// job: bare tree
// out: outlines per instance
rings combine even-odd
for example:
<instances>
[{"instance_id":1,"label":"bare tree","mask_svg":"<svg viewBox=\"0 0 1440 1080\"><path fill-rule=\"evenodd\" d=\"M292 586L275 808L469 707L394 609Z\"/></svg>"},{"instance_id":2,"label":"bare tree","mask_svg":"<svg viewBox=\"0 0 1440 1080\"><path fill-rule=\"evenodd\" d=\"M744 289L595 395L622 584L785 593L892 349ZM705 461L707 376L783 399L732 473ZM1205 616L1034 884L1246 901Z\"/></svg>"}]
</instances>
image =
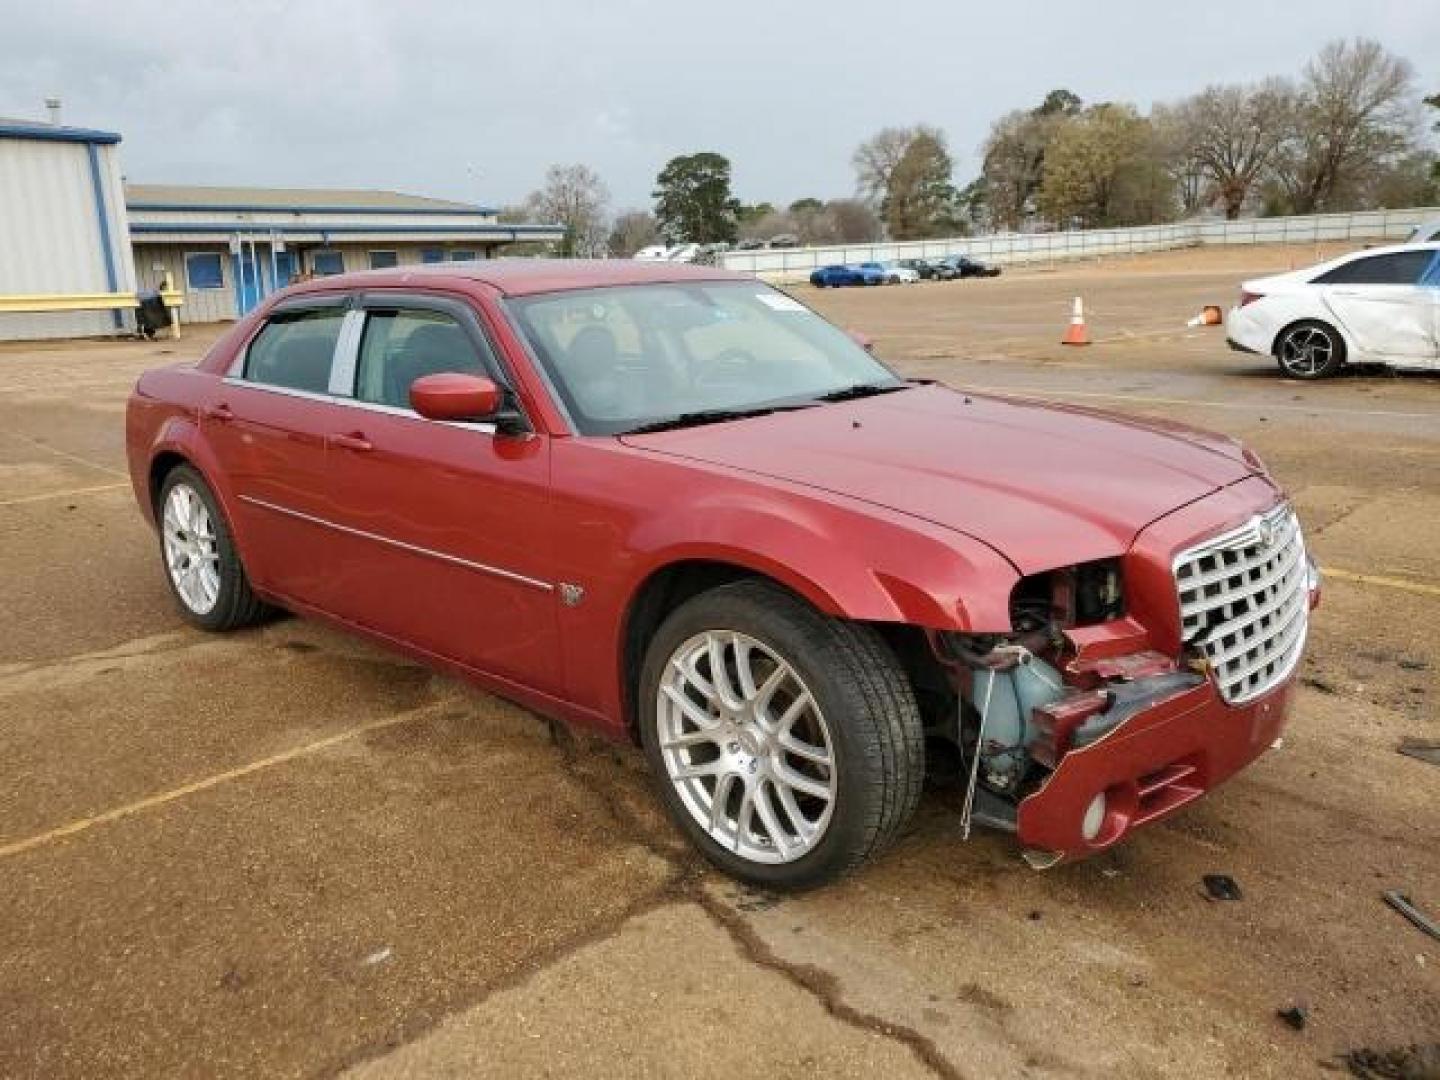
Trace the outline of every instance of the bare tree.
<instances>
[{"instance_id":1,"label":"bare tree","mask_svg":"<svg viewBox=\"0 0 1440 1080\"><path fill-rule=\"evenodd\" d=\"M938 131L920 130L891 172L881 211L888 235L897 240L919 239L943 235L954 230L956 192L952 184L952 162L942 135Z\"/></svg>"},{"instance_id":2,"label":"bare tree","mask_svg":"<svg viewBox=\"0 0 1440 1080\"><path fill-rule=\"evenodd\" d=\"M611 257L628 258L644 247L658 243L660 235L658 225L652 213L642 210L628 210L617 215L610 231L608 242L608 253Z\"/></svg>"},{"instance_id":3,"label":"bare tree","mask_svg":"<svg viewBox=\"0 0 1440 1080\"><path fill-rule=\"evenodd\" d=\"M1195 169L1208 183L1210 194L1220 203L1228 220L1236 219L1267 169L1273 164L1293 117L1295 98L1292 89L1283 80L1272 79L1255 86L1230 85L1210 87L1179 104L1170 114L1160 111L1162 138L1180 166L1176 179L1184 178L1186 169Z\"/></svg>"},{"instance_id":4,"label":"bare tree","mask_svg":"<svg viewBox=\"0 0 1440 1080\"><path fill-rule=\"evenodd\" d=\"M1278 153L1275 179L1285 192L1290 212L1305 213L1343 208L1360 203L1361 194L1376 172L1385 170L1414 147L1413 70L1408 61L1389 52L1375 40L1361 38L1329 42L1305 67L1293 128Z\"/></svg>"},{"instance_id":5,"label":"bare tree","mask_svg":"<svg viewBox=\"0 0 1440 1080\"><path fill-rule=\"evenodd\" d=\"M976 195L983 192L985 214L993 225L1007 229L1018 229L1034 208L1034 202L1043 181L1045 154L1059 130L1082 111L1083 103L1073 92L1063 88L1050 91L1040 105L1030 110L1017 110L1004 114L994 122L981 150L983 160L980 186L968 189L969 205L973 216Z\"/></svg>"},{"instance_id":6,"label":"bare tree","mask_svg":"<svg viewBox=\"0 0 1440 1080\"><path fill-rule=\"evenodd\" d=\"M880 219L870 207L862 201L853 199L834 199L825 204L823 214L829 222L834 241L842 243L858 243L875 241L881 238L883 231Z\"/></svg>"},{"instance_id":7,"label":"bare tree","mask_svg":"<svg viewBox=\"0 0 1440 1080\"><path fill-rule=\"evenodd\" d=\"M608 190L597 174L585 165L552 165L547 171L544 186L528 197L527 206L532 217L542 223L562 225L566 233L560 244L560 254L570 257L594 257L603 253L607 236L607 210L610 196Z\"/></svg>"},{"instance_id":8,"label":"bare tree","mask_svg":"<svg viewBox=\"0 0 1440 1080\"><path fill-rule=\"evenodd\" d=\"M1195 155L1193 142L1182 107L1157 103L1152 109L1150 117L1162 166L1173 185L1179 212L1182 218L1192 217L1209 207L1214 201L1213 189L1202 164Z\"/></svg>"},{"instance_id":9,"label":"bare tree","mask_svg":"<svg viewBox=\"0 0 1440 1080\"><path fill-rule=\"evenodd\" d=\"M783 234L794 234L798 232L797 216L785 210L777 210L771 204L765 203L768 208L759 215L741 223L739 236L743 239L768 240Z\"/></svg>"},{"instance_id":10,"label":"bare tree","mask_svg":"<svg viewBox=\"0 0 1440 1080\"><path fill-rule=\"evenodd\" d=\"M861 144L851 157L857 178L857 190L864 199L874 205L879 205L888 193L892 174L916 138L928 137L943 144L943 135L938 129L923 124L910 127L886 127Z\"/></svg>"}]
</instances>

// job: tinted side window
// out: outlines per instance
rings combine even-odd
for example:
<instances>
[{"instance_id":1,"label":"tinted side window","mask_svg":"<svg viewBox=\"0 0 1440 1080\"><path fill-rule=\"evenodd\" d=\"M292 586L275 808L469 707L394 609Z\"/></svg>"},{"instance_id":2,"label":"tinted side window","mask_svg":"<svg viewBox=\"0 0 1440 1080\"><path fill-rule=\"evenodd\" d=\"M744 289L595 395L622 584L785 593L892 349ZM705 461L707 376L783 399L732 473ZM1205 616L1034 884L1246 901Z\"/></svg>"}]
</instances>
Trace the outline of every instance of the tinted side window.
<instances>
[{"instance_id":1,"label":"tinted side window","mask_svg":"<svg viewBox=\"0 0 1440 1080\"><path fill-rule=\"evenodd\" d=\"M345 313L339 306L320 309L280 312L270 319L251 343L247 352L244 375L248 381L318 393L327 393L331 363Z\"/></svg>"},{"instance_id":2,"label":"tinted side window","mask_svg":"<svg viewBox=\"0 0 1440 1080\"><path fill-rule=\"evenodd\" d=\"M410 408L409 393L411 384L422 376L445 372L457 372L480 375L487 374L487 369L471 338L454 318L442 312L419 309L374 310L368 315L360 345L355 392L357 400L403 408Z\"/></svg>"},{"instance_id":3,"label":"tinted side window","mask_svg":"<svg viewBox=\"0 0 1440 1080\"><path fill-rule=\"evenodd\" d=\"M1314 279L1315 284L1382 284L1405 285L1416 284L1433 256L1433 252L1426 250L1418 250L1361 258L1336 268Z\"/></svg>"}]
</instances>

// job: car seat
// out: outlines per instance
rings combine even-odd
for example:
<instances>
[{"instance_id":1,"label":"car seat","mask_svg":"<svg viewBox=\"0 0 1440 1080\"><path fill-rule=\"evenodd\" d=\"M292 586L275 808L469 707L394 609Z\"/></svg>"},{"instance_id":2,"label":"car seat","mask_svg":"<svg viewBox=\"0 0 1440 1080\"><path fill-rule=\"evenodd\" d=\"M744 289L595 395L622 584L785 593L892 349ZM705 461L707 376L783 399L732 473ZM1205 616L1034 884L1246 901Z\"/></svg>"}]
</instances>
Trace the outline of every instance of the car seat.
<instances>
[{"instance_id":1,"label":"car seat","mask_svg":"<svg viewBox=\"0 0 1440 1080\"><path fill-rule=\"evenodd\" d=\"M458 324L437 322L420 326L412 331L392 356L386 367L382 403L402 408L410 408L410 386L418 379L428 375L446 372L459 372L469 374L485 374L472 343Z\"/></svg>"}]
</instances>

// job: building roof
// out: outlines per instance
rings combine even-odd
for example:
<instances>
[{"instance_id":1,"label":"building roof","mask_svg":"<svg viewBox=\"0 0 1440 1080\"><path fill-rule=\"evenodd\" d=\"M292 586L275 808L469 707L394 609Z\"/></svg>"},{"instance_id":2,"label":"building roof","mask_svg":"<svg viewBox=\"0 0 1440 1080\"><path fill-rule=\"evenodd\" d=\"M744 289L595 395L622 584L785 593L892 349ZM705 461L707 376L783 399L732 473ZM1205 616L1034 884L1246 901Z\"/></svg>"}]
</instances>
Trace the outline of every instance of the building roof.
<instances>
[{"instance_id":1,"label":"building roof","mask_svg":"<svg viewBox=\"0 0 1440 1080\"><path fill-rule=\"evenodd\" d=\"M597 260L577 259L504 258L463 263L434 264L367 271L358 271L321 278L293 289L297 292L329 291L356 287L409 286L458 280L484 282L510 297L600 287L692 281L750 281L755 279L732 271L702 265L626 259Z\"/></svg>"},{"instance_id":2,"label":"building roof","mask_svg":"<svg viewBox=\"0 0 1440 1080\"><path fill-rule=\"evenodd\" d=\"M325 188L321 189L175 185L126 183L126 206L132 210L185 211L230 211L367 212L418 214L495 214L495 209L479 205L381 190Z\"/></svg>"},{"instance_id":3,"label":"building roof","mask_svg":"<svg viewBox=\"0 0 1440 1080\"><path fill-rule=\"evenodd\" d=\"M0 138L6 138L98 144L114 144L121 141L121 136L117 133L100 130L72 127L42 122L0 117Z\"/></svg>"}]
</instances>

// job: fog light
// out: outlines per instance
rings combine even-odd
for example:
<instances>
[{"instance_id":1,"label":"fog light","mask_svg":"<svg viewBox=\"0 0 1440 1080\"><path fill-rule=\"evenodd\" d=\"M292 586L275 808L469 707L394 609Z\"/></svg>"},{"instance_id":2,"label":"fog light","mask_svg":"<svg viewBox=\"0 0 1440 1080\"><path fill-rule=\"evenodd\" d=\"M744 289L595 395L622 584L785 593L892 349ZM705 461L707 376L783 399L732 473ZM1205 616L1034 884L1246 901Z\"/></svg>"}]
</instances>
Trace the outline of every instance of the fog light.
<instances>
[{"instance_id":1,"label":"fog light","mask_svg":"<svg viewBox=\"0 0 1440 1080\"><path fill-rule=\"evenodd\" d=\"M1099 836L1104 824L1107 810L1107 802L1105 794L1101 792L1094 797L1087 807L1082 820L1081 827L1082 837L1087 841L1093 841Z\"/></svg>"}]
</instances>

